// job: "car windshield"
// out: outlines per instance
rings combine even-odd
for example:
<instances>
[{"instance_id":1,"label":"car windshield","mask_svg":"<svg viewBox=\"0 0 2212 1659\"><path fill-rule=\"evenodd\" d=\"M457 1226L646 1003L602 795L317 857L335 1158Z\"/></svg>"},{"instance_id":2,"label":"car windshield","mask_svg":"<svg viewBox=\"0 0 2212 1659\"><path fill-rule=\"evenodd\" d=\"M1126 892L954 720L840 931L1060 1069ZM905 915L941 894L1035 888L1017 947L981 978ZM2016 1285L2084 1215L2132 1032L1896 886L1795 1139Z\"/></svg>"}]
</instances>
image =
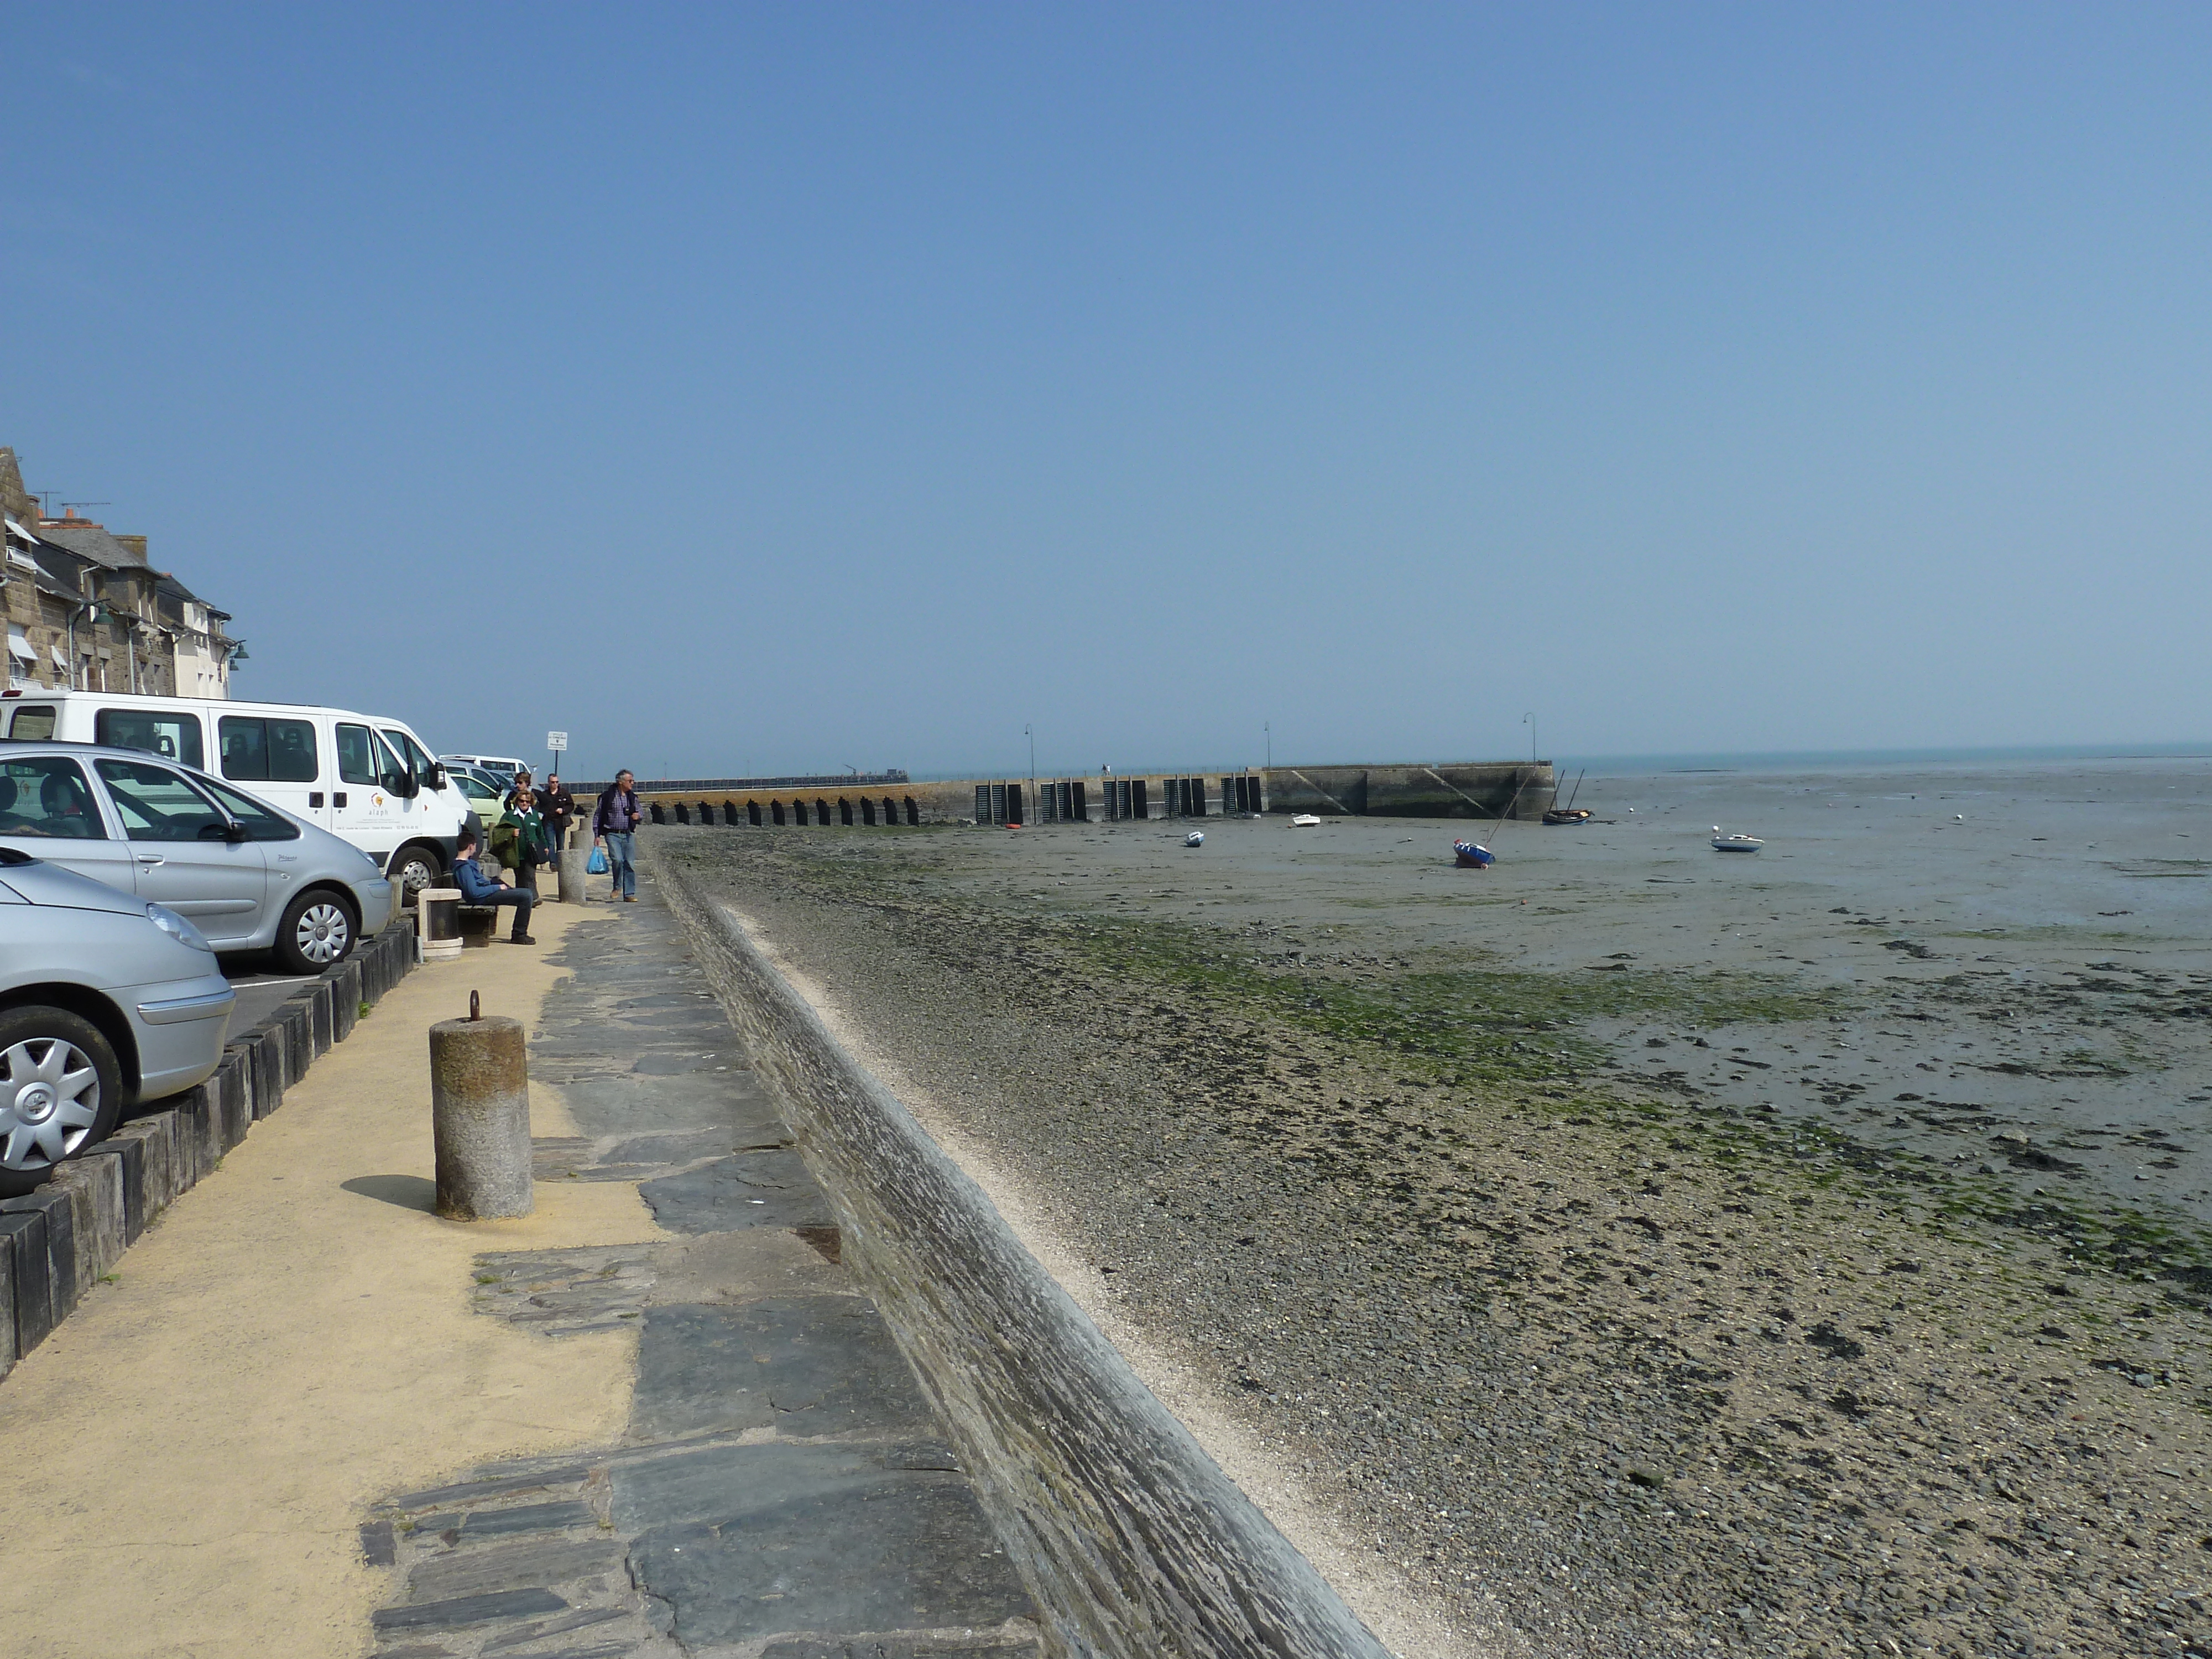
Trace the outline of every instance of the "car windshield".
<instances>
[{"instance_id":1,"label":"car windshield","mask_svg":"<svg viewBox=\"0 0 2212 1659\"><path fill-rule=\"evenodd\" d=\"M209 779L198 780L246 830L249 839L256 841L279 841L300 838L301 830L295 823L240 792Z\"/></svg>"}]
</instances>

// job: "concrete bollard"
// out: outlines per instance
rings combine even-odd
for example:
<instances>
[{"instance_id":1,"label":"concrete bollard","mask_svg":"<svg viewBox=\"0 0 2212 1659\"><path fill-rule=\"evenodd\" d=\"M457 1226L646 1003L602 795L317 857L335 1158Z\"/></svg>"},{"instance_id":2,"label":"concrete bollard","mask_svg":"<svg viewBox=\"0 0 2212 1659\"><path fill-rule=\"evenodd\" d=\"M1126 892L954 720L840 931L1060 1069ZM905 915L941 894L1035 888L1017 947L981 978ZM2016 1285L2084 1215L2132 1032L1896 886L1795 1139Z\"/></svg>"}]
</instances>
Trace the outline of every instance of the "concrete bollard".
<instances>
[{"instance_id":1,"label":"concrete bollard","mask_svg":"<svg viewBox=\"0 0 2212 1659\"><path fill-rule=\"evenodd\" d=\"M447 1219L467 1220L520 1217L532 1209L532 1153L525 1040L522 1024L514 1018L494 1017L453 1019L434 1024L429 1031L437 1214Z\"/></svg>"},{"instance_id":2,"label":"concrete bollard","mask_svg":"<svg viewBox=\"0 0 2212 1659\"><path fill-rule=\"evenodd\" d=\"M458 957L462 948L459 912L462 896L459 889L433 888L422 890L417 900L417 919L421 928L421 954L425 962L449 960Z\"/></svg>"},{"instance_id":3,"label":"concrete bollard","mask_svg":"<svg viewBox=\"0 0 2212 1659\"><path fill-rule=\"evenodd\" d=\"M559 897L563 903L581 903L586 902L586 866L590 852L586 848L571 847L561 849L558 854Z\"/></svg>"}]
</instances>

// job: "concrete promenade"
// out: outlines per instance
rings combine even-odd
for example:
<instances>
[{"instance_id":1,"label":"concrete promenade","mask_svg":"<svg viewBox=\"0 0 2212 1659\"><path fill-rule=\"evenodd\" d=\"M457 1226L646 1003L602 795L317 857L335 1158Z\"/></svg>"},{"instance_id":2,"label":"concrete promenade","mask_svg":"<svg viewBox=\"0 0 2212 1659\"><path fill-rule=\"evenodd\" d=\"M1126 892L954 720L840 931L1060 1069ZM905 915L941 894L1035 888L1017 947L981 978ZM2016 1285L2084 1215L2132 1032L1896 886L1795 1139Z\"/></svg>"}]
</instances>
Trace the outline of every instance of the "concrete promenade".
<instances>
[{"instance_id":1,"label":"concrete promenade","mask_svg":"<svg viewBox=\"0 0 2212 1659\"><path fill-rule=\"evenodd\" d=\"M11 1654L27 1656L499 1656L600 1659L623 1655L1033 1654L1034 1610L876 1310L846 1278L836 1229L650 884L637 906L541 908L536 950L497 945L411 975L216 1170L162 1216L64 1325L0 1384L0 1449L12 1476L0 1494L0 1611ZM470 989L532 1028L538 1206L526 1220L462 1225L433 1216L426 1027L465 1008Z\"/></svg>"}]
</instances>

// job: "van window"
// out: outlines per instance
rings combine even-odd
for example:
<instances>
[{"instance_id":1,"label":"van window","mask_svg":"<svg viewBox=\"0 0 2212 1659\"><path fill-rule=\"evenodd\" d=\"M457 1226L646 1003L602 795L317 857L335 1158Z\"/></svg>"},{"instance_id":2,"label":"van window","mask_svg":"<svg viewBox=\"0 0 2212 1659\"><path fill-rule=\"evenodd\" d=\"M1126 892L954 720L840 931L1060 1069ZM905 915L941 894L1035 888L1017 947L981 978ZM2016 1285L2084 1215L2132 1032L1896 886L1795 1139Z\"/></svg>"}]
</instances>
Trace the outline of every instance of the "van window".
<instances>
[{"instance_id":1,"label":"van window","mask_svg":"<svg viewBox=\"0 0 2212 1659\"><path fill-rule=\"evenodd\" d=\"M360 725L341 724L336 727L340 779L348 783L380 787L398 793L405 785L405 770L370 729Z\"/></svg>"},{"instance_id":2,"label":"van window","mask_svg":"<svg viewBox=\"0 0 2212 1659\"><path fill-rule=\"evenodd\" d=\"M300 838L301 831L299 825L240 792L206 781L203 785L246 830L252 841L279 841Z\"/></svg>"},{"instance_id":3,"label":"van window","mask_svg":"<svg viewBox=\"0 0 2212 1659\"><path fill-rule=\"evenodd\" d=\"M336 726L339 776L346 783L374 786L380 781L376 764L374 739L368 726L343 723Z\"/></svg>"},{"instance_id":4,"label":"van window","mask_svg":"<svg viewBox=\"0 0 2212 1659\"><path fill-rule=\"evenodd\" d=\"M9 728L9 735L17 740L44 741L52 738L56 720L56 708L48 705L23 705L15 708Z\"/></svg>"},{"instance_id":5,"label":"van window","mask_svg":"<svg viewBox=\"0 0 2212 1659\"><path fill-rule=\"evenodd\" d=\"M0 836L99 840L109 839L87 783L76 762L60 757L39 757L0 763Z\"/></svg>"},{"instance_id":6,"label":"van window","mask_svg":"<svg viewBox=\"0 0 2212 1659\"><path fill-rule=\"evenodd\" d=\"M416 742L403 731L386 727L382 733L392 747L411 768L416 776L424 781L426 784L430 769L436 763Z\"/></svg>"},{"instance_id":7,"label":"van window","mask_svg":"<svg viewBox=\"0 0 2212 1659\"><path fill-rule=\"evenodd\" d=\"M95 720L95 741L104 745L142 750L198 769L204 764L201 725L198 716L143 709L111 708L99 710Z\"/></svg>"},{"instance_id":8,"label":"van window","mask_svg":"<svg viewBox=\"0 0 2212 1659\"><path fill-rule=\"evenodd\" d=\"M319 775L314 726L307 720L226 715L218 720L222 775L232 780L301 782L313 782Z\"/></svg>"}]
</instances>

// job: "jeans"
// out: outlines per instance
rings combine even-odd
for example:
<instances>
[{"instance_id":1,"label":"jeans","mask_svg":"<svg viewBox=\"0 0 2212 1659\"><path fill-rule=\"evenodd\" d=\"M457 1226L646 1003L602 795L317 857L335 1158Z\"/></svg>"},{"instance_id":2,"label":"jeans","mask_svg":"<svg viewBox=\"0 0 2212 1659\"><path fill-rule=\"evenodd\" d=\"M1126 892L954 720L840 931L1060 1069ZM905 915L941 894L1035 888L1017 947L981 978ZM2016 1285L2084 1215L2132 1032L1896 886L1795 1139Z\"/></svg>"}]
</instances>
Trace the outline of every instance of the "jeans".
<instances>
[{"instance_id":1,"label":"jeans","mask_svg":"<svg viewBox=\"0 0 2212 1659\"><path fill-rule=\"evenodd\" d=\"M618 833L610 831L604 836L611 882L611 896L632 897L635 890L635 877L634 860L634 835L629 832Z\"/></svg>"},{"instance_id":2,"label":"jeans","mask_svg":"<svg viewBox=\"0 0 2212 1659\"><path fill-rule=\"evenodd\" d=\"M535 901L535 894L530 890L519 887L503 887L475 902L489 907L512 905L516 907L516 915L513 925L511 937L519 940L527 936L527 925Z\"/></svg>"}]
</instances>

